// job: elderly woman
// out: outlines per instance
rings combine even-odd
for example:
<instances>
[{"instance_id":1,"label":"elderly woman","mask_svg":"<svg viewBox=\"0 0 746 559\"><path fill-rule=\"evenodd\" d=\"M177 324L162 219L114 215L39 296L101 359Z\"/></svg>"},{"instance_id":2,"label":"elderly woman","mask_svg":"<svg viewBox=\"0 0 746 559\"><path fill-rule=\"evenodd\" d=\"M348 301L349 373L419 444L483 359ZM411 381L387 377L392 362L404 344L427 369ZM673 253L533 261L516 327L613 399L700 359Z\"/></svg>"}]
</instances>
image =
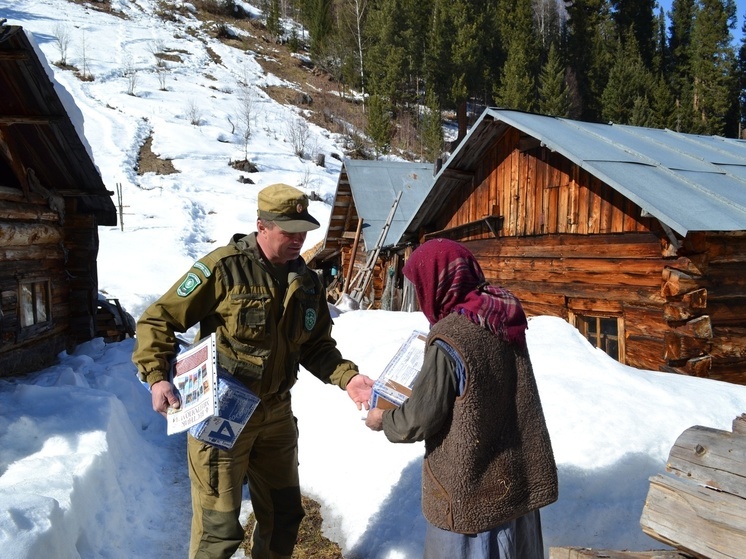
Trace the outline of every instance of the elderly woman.
<instances>
[{"instance_id":1,"label":"elderly woman","mask_svg":"<svg viewBox=\"0 0 746 559\"><path fill-rule=\"evenodd\" d=\"M540 559L544 556L539 509L557 500L558 492L556 466L526 343L527 321L520 302L508 291L488 284L476 259L462 244L440 238L426 242L413 252L402 272L414 285L420 307L431 326L422 369L414 384L411 397L395 410L370 409L365 424L373 430L382 430L391 442L425 441L422 481L422 509L428 525L424 548L424 559Z\"/></svg>"}]
</instances>

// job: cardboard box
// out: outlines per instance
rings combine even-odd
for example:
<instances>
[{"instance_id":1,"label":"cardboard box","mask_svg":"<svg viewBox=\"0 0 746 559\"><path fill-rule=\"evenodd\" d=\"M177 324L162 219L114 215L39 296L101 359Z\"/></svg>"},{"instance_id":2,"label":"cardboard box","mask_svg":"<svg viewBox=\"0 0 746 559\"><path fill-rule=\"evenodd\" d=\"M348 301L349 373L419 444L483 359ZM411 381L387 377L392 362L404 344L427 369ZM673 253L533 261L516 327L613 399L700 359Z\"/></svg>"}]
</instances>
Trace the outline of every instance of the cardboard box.
<instances>
[{"instance_id":1,"label":"cardboard box","mask_svg":"<svg viewBox=\"0 0 746 559\"><path fill-rule=\"evenodd\" d=\"M414 382L422 367L427 337L426 333L419 331L414 331L396 353L374 384L372 391L370 406L372 408L390 409L400 406L411 395Z\"/></svg>"}]
</instances>

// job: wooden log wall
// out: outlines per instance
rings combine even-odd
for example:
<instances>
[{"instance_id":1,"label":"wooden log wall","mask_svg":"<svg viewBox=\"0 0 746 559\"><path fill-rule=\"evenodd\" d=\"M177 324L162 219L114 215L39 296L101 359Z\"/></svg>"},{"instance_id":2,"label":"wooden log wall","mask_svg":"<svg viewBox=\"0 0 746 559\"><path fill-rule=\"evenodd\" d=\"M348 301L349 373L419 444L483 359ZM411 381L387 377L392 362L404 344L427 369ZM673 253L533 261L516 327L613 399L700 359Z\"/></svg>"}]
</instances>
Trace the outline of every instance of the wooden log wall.
<instances>
[{"instance_id":1,"label":"wooden log wall","mask_svg":"<svg viewBox=\"0 0 746 559\"><path fill-rule=\"evenodd\" d=\"M96 323L98 290L97 259L99 244L98 230L95 216L78 212L74 206L74 201L68 201L65 223L65 244L66 264L70 285L70 330L76 344L93 338L96 332Z\"/></svg>"},{"instance_id":2,"label":"wooden log wall","mask_svg":"<svg viewBox=\"0 0 746 559\"><path fill-rule=\"evenodd\" d=\"M746 232L724 233L693 233L686 237L678 253L684 255L664 270L663 294L666 298L665 315L671 328L665 338L666 357L669 363L667 370L742 384L746 384Z\"/></svg>"},{"instance_id":3,"label":"wooden log wall","mask_svg":"<svg viewBox=\"0 0 746 559\"><path fill-rule=\"evenodd\" d=\"M640 207L565 158L542 147L511 128L486 151L475 170L473 179L453 188L433 229L467 244L477 256L488 279L509 288L521 298L528 313L553 315L571 319L573 314L589 311L623 318L623 362L634 367L687 374L746 384L746 233L692 233L684 239L669 236L654 218L645 217ZM486 227L471 227L488 216L503 220L497 236Z\"/></svg>"},{"instance_id":4,"label":"wooden log wall","mask_svg":"<svg viewBox=\"0 0 746 559\"><path fill-rule=\"evenodd\" d=\"M65 267L66 256L63 243L65 233L58 214L50 210L44 199L34 196L27 200L21 192L14 189L2 188L0 192L0 275L0 376L10 376L36 370L52 362L58 353L68 347L68 323L70 312L70 289ZM50 322L23 328L20 322L20 282L48 280L50 288Z\"/></svg>"},{"instance_id":5,"label":"wooden log wall","mask_svg":"<svg viewBox=\"0 0 746 559\"><path fill-rule=\"evenodd\" d=\"M490 216L502 216L504 220L501 235L509 237L519 237L550 234L569 234L588 235L614 233L650 232L656 220L642 216L641 209L616 191L560 155L545 148L535 147L524 151L518 148L522 139L518 130L511 129L486 151L475 174L474 188L456 189L446 206L455 209L454 213L445 212L437 223L437 229L453 228ZM488 231L462 240L491 237Z\"/></svg>"},{"instance_id":6,"label":"wooden log wall","mask_svg":"<svg viewBox=\"0 0 746 559\"><path fill-rule=\"evenodd\" d=\"M472 241L465 243L478 259L489 282L509 288L521 301L528 315L555 315L568 320L570 311L580 314L588 312L624 317L624 341L626 352L625 363L635 367L657 370L664 365L663 345L667 325L663 317L662 308L665 301L661 294L661 271L666 260L661 254L659 238L651 233L636 233L628 235L599 235L594 237L571 235L550 235L525 238L519 237Z\"/></svg>"}]
</instances>

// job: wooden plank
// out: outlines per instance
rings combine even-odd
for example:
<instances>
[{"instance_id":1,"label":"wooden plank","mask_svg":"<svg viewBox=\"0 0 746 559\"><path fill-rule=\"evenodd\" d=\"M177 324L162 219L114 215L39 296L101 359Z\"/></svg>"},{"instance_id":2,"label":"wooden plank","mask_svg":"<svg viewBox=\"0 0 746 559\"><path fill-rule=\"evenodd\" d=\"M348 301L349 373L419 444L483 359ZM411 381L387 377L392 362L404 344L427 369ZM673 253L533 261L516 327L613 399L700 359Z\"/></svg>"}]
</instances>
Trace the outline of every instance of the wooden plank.
<instances>
[{"instance_id":1,"label":"wooden plank","mask_svg":"<svg viewBox=\"0 0 746 559\"><path fill-rule=\"evenodd\" d=\"M650 487L640 522L643 532L657 540L675 547L679 550L703 559L732 559L742 557L746 546L746 507L742 498L692 483L688 483L674 477L659 474L651 478Z\"/></svg>"},{"instance_id":2,"label":"wooden plank","mask_svg":"<svg viewBox=\"0 0 746 559\"><path fill-rule=\"evenodd\" d=\"M503 236L498 243L492 240L473 241L468 243L470 250L477 256L483 256L548 257L552 258L566 257L607 258L611 255L618 259L652 259L662 262L661 267L669 262L662 258L658 237L647 233L642 234L589 236L583 235L544 235L535 237L519 238Z\"/></svg>"},{"instance_id":3,"label":"wooden plank","mask_svg":"<svg viewBox=\"0 0 746 559\"><path fill-rule=\"evenodd\" d=\"M671 449L667 465L667 470L687 480L741 497L746 499L746 436L702 426L694 426L684 431L678 438ZM746 509L746 500L740 505Z\"/></svg>"},{"instance_id":4,"label":"wooden plank","mask_svg":"<svg viewBox=\"0 0 746 559\"><path fill-rule=\"evenodd\" d=\"M600 549L594 549L578 547L550 547L549 552L549 559L689 559L687 556L677 551L667 550L633 551L627 551Z\"/></svg>"}]
</instances>

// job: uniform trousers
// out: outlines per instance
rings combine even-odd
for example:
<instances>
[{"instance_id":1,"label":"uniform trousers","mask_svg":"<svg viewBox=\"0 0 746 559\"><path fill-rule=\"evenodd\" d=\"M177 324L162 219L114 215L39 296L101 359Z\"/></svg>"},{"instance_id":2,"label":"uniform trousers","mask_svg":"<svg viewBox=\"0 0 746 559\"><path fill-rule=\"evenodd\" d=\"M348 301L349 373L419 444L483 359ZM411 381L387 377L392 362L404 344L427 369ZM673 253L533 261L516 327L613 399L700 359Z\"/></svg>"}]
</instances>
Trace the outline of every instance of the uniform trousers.
<instances>
[{"instance_id":1,"label":"uniform trousers","mask_svg":"<svg viewBox=\"0 0 746 559\"><path fill-rule=\"evenodd\" d=\"M232 449L228 451L203 443L189 435L187 451L192 500L192 517L189 559L229 559L241 544L245 532L239 520L243 484L247 481L256 524L253 532L251 555L252 559L290 559L296 541L299 527L304 514L301 502L298 472L297 425L290 406L290 394L283 397L271 397L261 402L242 431Z\"/></svg>"}]
</instances>

